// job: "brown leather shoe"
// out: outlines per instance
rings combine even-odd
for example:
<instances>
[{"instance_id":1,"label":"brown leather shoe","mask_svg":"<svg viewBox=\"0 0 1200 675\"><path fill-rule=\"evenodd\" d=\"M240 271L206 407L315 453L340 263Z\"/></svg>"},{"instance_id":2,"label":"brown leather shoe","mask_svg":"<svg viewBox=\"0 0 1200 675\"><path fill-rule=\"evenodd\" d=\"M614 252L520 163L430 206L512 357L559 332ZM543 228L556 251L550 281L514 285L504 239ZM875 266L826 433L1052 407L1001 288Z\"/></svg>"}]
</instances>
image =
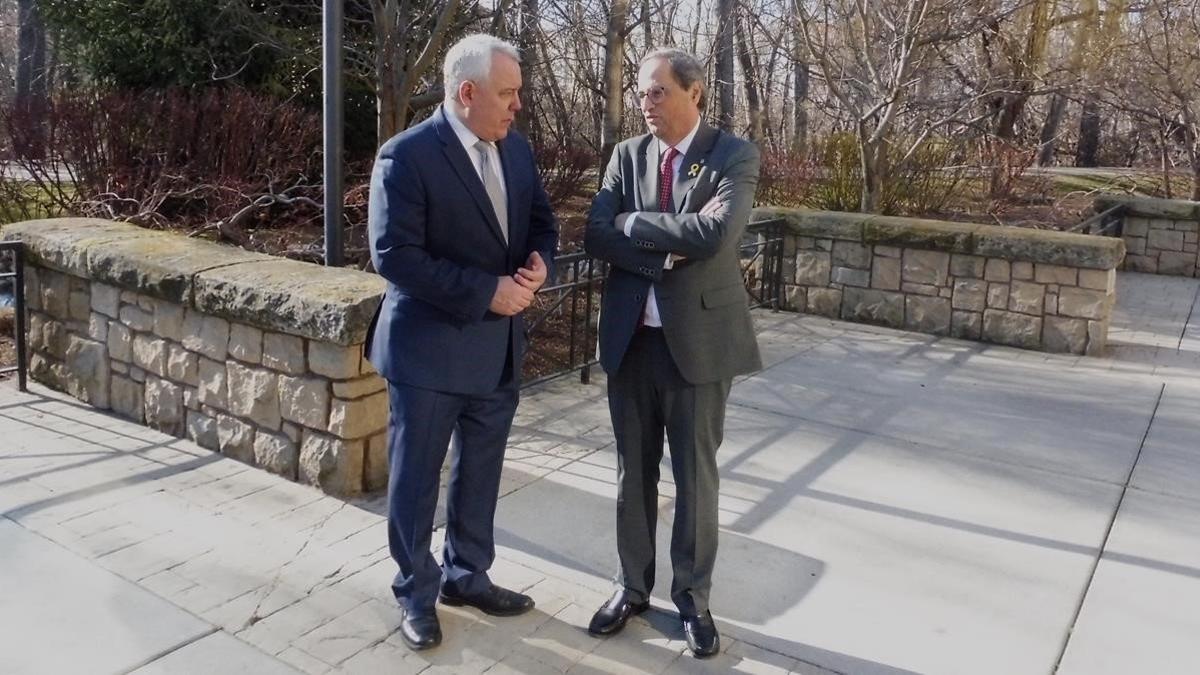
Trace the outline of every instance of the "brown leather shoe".
<instances>
[{"instance_id":1,"label":"brown leather shoe","mask_svg":"<svg viewBox=\"0 0 1200 675\"><path fill-rule=\"evenodd\" d=\"M502 617L520 615L534 608L534 602L531 597L492 584L485 592L468 596L462 596L447 592L444 588L439 595L439 600L444 604L454 606L472 606L489 615Z\"/></svg>"},{"instance_id":2,"label":"brown leather shoe","mask_svg":"<svg viewBox=\"0 0 1200 675\"><path fill-rule=\"evenodd\" d=\"M617 591L594 615L588 627L588 632L597 636L605 636L614 634L622 630L630 617L646 611L649 607L649 602L644 600L639 602L629 591L623 589Z\"/></svg>"}]
</instances>

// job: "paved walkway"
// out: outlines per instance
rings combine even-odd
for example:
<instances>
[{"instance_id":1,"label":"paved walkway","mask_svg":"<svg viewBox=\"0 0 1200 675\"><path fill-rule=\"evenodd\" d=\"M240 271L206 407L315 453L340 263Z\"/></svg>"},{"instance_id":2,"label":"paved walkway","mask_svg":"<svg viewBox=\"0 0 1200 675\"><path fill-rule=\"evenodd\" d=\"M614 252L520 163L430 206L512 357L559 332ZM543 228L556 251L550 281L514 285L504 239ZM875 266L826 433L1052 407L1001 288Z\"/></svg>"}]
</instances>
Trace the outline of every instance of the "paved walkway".
<instances>
[{"instance_id":1,"label":"paved walkway","mask_svg":"<svg viewBox=\"0 0 1200 675\"><path fill-rule=\"evenodd\" d=\"M1197 673L1200 665L1200 337L1197 281L1122 274L1111 354L1106 359L1056 356L785 314L757 315L768 368L735 384L722 451L721 544L713 603L727 649L706 663L689 658L668 599L669 561L661 560L654 608L613 639L595 640L582 627L607 594L614 565L614 460L601 383L556 382L524 395L506 467L498 517L497 581L533 594L538 608L524 617L496 620L471 610L441 610L446 640L436 651L410 654L395 633L399 618L387 588L392 574L379 499L347 504L174 439L97 412L40 388L25 396L0 382L0 673L694 673ZM669 535L671 488L662 497L661 551Z\"/></svg>"}]
</instances>

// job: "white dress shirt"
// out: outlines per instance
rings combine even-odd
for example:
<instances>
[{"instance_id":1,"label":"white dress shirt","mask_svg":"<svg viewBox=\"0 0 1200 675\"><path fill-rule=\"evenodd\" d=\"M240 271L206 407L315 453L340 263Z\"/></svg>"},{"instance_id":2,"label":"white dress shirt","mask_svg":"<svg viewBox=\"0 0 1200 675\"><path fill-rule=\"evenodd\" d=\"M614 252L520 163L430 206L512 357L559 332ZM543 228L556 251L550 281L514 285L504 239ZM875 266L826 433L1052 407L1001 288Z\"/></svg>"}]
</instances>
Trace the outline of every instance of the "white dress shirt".
<instances>
[{"instance_id":1,"label":"white dress shirt","mask_svg":"<svg viewBox=\"0 0 1200 675\"><path fill-rule=\"evenodd\" d=\"M672 177L678 177L685 156L700 126L700 122L698 119L696 124L691 131L674 147L678 153L672 161ZM643 318L643 325L653 327L661 327L662 323L658 308L655 291L652 283L647 298ZM634 212L624 221L623 230L627 237L631 236L633 221L638 212ZM663 157L671 146L659 139L656 139L659 151L658 156ZM664 264L664 269L671 269L673 263L669 255ZM673 200L677 195L672 195Z\"/></svg>"},{"instance_id":2,"label":"white dress shirt","mask_svg":"<svg viewBox=\"0 0 1200 675\"><path fill-rule=\"evenodd\" d=\"M452 106L443 103L442 107L448 121L467 153L477 174L482 182L482 159L481 154L475 145L481 139L468 129L464 122L460 119ZM503 193L507 194L507 188L500 162L500 158L495 143L489 143L489 167L494 167L493 172Z\"/></svg>"}]
</instances>

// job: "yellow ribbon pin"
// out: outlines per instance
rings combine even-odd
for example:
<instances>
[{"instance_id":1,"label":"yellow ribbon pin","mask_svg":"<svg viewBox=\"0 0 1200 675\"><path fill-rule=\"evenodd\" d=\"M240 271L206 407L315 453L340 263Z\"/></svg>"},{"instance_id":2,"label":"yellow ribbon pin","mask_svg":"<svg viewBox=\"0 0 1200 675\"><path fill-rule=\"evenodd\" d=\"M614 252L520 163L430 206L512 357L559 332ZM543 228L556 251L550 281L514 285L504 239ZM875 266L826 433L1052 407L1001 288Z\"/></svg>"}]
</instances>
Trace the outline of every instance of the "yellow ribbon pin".
<instances>
[{"instance_id":1,"label":"yellow ribbon pin","mask_svg":"<svg viewBox=\"0 0 1200 675\"><path fill-rule=\"evenodd\" d=\"M695 163L690 166L688 174L689 177L694 178L698 175L701 169L701 164Z\"/></svg>"}]
</instances>

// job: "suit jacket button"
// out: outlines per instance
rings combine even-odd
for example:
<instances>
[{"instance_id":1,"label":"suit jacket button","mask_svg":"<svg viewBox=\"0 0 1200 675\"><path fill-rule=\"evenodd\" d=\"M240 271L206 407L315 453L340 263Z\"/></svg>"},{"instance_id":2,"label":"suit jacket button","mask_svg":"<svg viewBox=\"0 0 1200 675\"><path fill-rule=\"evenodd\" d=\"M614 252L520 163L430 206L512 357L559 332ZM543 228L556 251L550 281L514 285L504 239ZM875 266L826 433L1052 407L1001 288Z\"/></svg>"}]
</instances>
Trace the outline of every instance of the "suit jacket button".
<instances>
[{"instance_id":1,"label":"suit jacket button","mask_svg":"<svg viewBox=\"0 0 1200 675\"><path fill-rule=\"evenodd\" d=\"M643 296L640 294L635 294L634 298L636 302L640 302L639 303L643 301Z\"/></svg>"}]
</instances>

